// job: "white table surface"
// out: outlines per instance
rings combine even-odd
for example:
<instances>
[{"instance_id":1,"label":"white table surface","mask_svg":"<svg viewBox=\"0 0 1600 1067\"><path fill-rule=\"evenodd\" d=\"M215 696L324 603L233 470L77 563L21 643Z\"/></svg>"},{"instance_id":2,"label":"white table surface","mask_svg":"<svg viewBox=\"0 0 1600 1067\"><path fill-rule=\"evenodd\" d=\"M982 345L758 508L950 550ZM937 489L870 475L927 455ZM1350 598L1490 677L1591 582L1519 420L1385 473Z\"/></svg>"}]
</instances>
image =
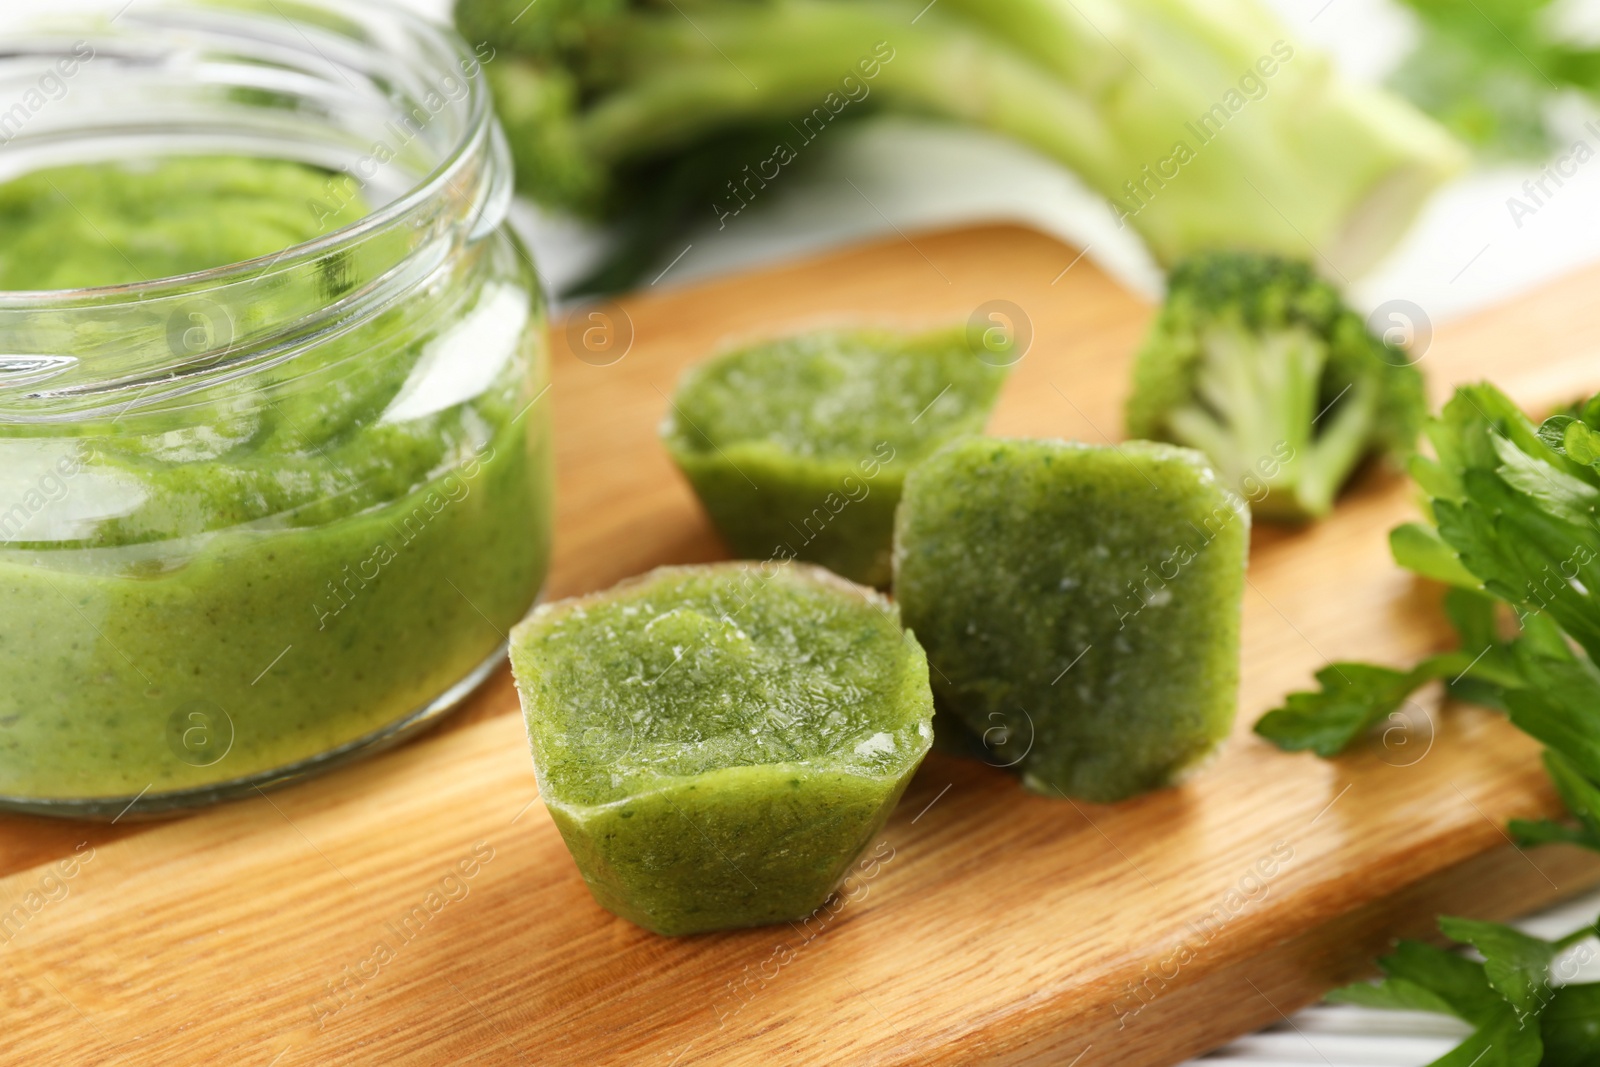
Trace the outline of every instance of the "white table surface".
<instances>
[{"instance_id":1,"label":"white table surface","mask_svg":"<svg viewBox=\"0 0 1600 1067\"><path fill-rule=\"evenodd\" d=\"M1153 296L1160 292L1160 274L1131 231L1119 230L1103 201L1055 165L1001 138L925 122L884 118L838 129L809 171L778 187L763 206L720 230L712 222L684 239L689 249L656 284L670 286L894 232L995 220L1024 222L1069 241L1126 284ZM1517 226L1506 202L1539 167L1505 165L1476 168L1438 193L1393 253L1372 272L1354 281L1349 299L1363 309L1397 297L1415 302L1435 324L1509 298L1600 258L1600 165L1581 169L1546 206ZM1194 1067L1292 1067L1420 1067L1457 1045L1469 1028L1438 1016L1376 1011L1346 1006L1317 1006L1193 1062ZM1388 0L1269 0L1287 22L1293 42L1331 51L1347 77L1380 81L1411 46L1416 31L1405 13ZM516 216L552 289L579 276L601 246L595 231L520 204ZM1548 938L1562 935L1593 921L1600 909L1600 892L1524 920L1521 928ZM1567 140L1587 139L1600 149L1600 137L1582 127L1598 113L1582 101L1564 100L1556 108ZM1600 0L1565 3L1564 16L1600 39ZM402 0L433 16L449 10L449 0ZM1599 959L1580 972L1579 980L1600 981Z\"/></svg>"}]
</instances>

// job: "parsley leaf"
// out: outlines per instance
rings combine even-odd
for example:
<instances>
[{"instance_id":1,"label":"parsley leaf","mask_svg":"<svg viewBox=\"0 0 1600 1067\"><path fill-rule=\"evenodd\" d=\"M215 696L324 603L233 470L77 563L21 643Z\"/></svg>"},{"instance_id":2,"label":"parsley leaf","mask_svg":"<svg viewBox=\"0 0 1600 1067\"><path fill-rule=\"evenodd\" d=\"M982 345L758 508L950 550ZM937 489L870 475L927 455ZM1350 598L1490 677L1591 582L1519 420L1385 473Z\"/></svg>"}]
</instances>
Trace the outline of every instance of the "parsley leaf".
<instances>
[{"instance_id":1,"label":"parsley leaf","mask_svg":"<svg viewBox=\"0 0 1600 1067\"><path fill-rule=\"evenodd\" d=\"M1472 961L1454 952L1418 941L1400 941L1393 954L1379 961L1379 966L1389 977L1404 980L1428 991L1449 1007L1451 1014L1467 1022L1481 1026L1496 1019L1509 1003L1492 988L1483 964Z\"/></svg>"},{"instance_id":2,"label":"parsley leaf","mask_svg":"<svg viewBox=\"0 0 1600 1067\"><path fill-rule=\"evenodd\" d=\"M1459 1046L1433 1062L1429 1067L1539 1067L1543 1057L1543 1043L1539 1029L1519 1023L1513 1010L1507 1005L1490 1020L1481 1025Z\"/></svg>"},{"instance_id":3,"label":"parsley leaf","mask_svg":"<svg viewBox=\"0 0 1600 1067\"><path fill-rule=\"evenodd\" d=\"M1325 758L1335 756L1386 716L1392 715L1415 690L1436 675L1427 670L1427 662L1410 672L1359 663L1332 663L1315 673L1321 688L1313 692L1289 693L1283 707L1269 712L1255 725L1255 732L1288 752L1308 749Z\"/></svg>"},{"instance_id":4,"label":"parsley leaf","mask_svg":"<svg viewBox=\"0 0 1600 1067\"><path fill-rule=\"evenodd\" d=\"M1453 917L1444 917L1440 919L1440 929L1455 941L1472 944L1486 959L1482 966L1489 986L1515 1008L1520 1020L1540 1012L1550 999L1549 969L1557 948L1551 943L1500 924Z\"/></svg>"},{"instance_id":5,"label":"parsley leaf","mask_svg":"<svg viewBox=\"0 0 1600 1067\"><path fill-rule=\"evenodd\" d=\"M1511 831L1521 844L1567 843L1600 851L1600 788L1567 759L1556 752L1547 750L1544 756L1545 766L1564 804L1579 821L1578 827L1568 827L1546 820L1535 821L1514 820L1510 825Z\"/></svg>"},{"instance_id":6,"label":"parsley leaf","mask_svg":"<svg viewBox=\"0 0 1600 1067\"><path fill-rule=\"evenodd\" d=\"M1523 1025L1514 1006L1494 989L1484 964L1476 963L1457 954L1421 942L1400 941L1393 954L1378 961L1387 976L1377 984L1358 984L1334 991L1327 1000L1376 1007L1429 1011L1456 1016L1477 1028L1460 1046L1433 1062L1429 1067L1538 1067L1544 1051L1539 1028Z\"/></svg>"},{"instance_id":7,"label":"parsley leaf","mask_svg":"<svg viewBox=\"0 0 1600 1067\"><path fill-rule=\"evenodd\" d=\"M1505 698L1512 723L1559 754L1563 762L1592 782L1600 782L1600 678L1591 664L1571 658L1559 658L1519 646L1517 654L1518 665L1529 685L1525 688L1507 692Z\"/></svg>"},{"instance_id":8,"label":"parsley leaf","mask_svg":"<svg viewBox=\"0 0 1600 1067\"><path fill-rule=\"evenodd\" d=\"M1559 89L1589 88L1593 51L1559 38L1547 28L1550 0L1474 0L1470 5L1459 0L1401 0L1422 19L1418 45L1390 79L1390 85L1485 154L1499 158L1541 159L1556 143L1556 133L1547 125L1546 106Z\"/></svg>"},{"instance_id":9,"label":"parsley leaf","mask_svg":"<svg viewBox=\"0 0 1600 1067\"><path fill-rule=\"evenodd\" d=\"M1559 952L1600 931L1600 923L1553 943L1500 924L1446 917L1439 924L1448 937L1472 945L1485 959L1478 963L1454 952L1416 941L1399 941L1393 953L1378 962L1386 977L1375 983L1358 983L1330 993L1329 1002L1448 1014L1475 1026L1475 1031L1461 1044L1429 1067L1593 1067L1600 1062L1600 985L1553 986L1550 969Z\"/></svg>"},{"instance_id":10,"label":"parsley leaf","mask_svg":"<svg viewBox=\"0 0 1600 1067\"><path fill-rule=\"evenodd\" d=\"M1402 567L1429 579L1456 586L1475 588L1479 585L1478 579L1462 565L1455 551L1441 539L1433 527L1420 523L1407 523L1392 529L1390 536L1391 554Z\"/></svg>"},{"instance_id":11,"label":"parsley leaf","mask_svg":"<svg viewBox=\"0 0 1600 1067\"><path fill-rule=\"evenodd\" d=\"M1497 637L1496 599L1470 589L1452 588L1446 596L1446 611L1460 638L1462 650L1428 658L1409 671L1352 662L1331 663L1315 674L1320 690L1288 694L1283 707L1267 713L1254 728L1258 734L1286 751L1310 750L1326 759L1336 755L1387 718L1395 718L1401 705L1428 681L1444 679L1455 697L1503 708L1505 690L1523 684L1511 645Z\"/></svg>"},{"instance_id":12,"label":"parsley leaf","mask_svg":"<svg viewBox=\"0 0 1600 1067\"><path fill-rule=\"evenodd\" d=\"M1414 1011L1455 1016L1455 1011L1450 1004L1426 987L1408 980L1391 976L1375 983L1358 983L1333 990L1324 999L1331 1003L1342 1003L1380 1009Z\"/></svg>"},{"instance_id":13,"label":"parsley leaf","mask_svg":"<svg viewBox=\"0 0 1600 1067\"><path fill-rule=\"evenodd\" d=\"M1568 985L1557 989L1552 1000L1540 1017L1541 1036L1544 1047L1543 1067L1593 1067L1600 1062L1600 984Z\"/></svg>"}]
</instances>

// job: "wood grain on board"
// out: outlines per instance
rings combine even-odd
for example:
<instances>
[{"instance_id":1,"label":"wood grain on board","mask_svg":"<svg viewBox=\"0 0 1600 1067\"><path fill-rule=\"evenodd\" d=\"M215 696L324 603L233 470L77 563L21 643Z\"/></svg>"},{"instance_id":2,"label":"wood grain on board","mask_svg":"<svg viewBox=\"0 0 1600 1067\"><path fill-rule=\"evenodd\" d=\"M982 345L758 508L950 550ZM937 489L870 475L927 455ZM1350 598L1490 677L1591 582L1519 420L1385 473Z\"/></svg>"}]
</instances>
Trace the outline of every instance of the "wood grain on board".
<instances>
[{"instance_id":1,"label":"wood grain on board","mask_svg":"<svg viewBox=\"0 0 1600 1067\"><path fill-rule=\"evenodd\" d=\"M830 908L804 924L670 940L645 933L595 907L538 799L509 677L501 672L442 731L326 778L171 822L99 825L0 818L0 910L33 891L53 898L0 948L0 1062L663 1064L1170 1064L1280 1017L1364 971L1395 934L1426 935L1437 911L1506 918L1600 882L1600 863L1566 848L1515 851L1501 830L1507 820L1557 812L1533 743L1489 712L1425 701L1408 725L1336 762L1281 754L1250 736L1249 724L1332 657L1405 663L1447 641L1436 598L1389 561L1385 532L1414 511L1405 481L1372 469L1327 522L1305 530L1258 529L1244 608L1244 678L1237 732L1223 756L1191 785L1107 807L1030 797L997 768L931 755L874 850ZM1118 433L1130 359L1151 310L1054 240L1011 226L899 238L769 271L623 301L635 338L627 356L604 367L581 361L554 330L560 507L551 596L588 592L655 565L720 558L725 552L653 438L678 370L731 340L825 323L932 325L961 321L986 300L1009 300L1027 311L1036 337L999 403L994 432L1104 440ZM1423 362L1439 396L1451 381L1489 376L1535 408L1600 386L1598 271L1439 330Z\"/></svg>"}]
</instances>

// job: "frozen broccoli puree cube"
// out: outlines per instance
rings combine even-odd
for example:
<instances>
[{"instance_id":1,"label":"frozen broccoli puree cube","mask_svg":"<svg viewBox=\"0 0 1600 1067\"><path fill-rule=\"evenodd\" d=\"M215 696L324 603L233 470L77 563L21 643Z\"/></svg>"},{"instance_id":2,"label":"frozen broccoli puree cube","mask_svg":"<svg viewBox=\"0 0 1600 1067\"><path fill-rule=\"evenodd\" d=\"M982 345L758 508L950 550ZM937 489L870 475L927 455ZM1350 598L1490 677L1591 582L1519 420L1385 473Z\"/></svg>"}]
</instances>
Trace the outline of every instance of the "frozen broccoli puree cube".
<instances>
[{"instance_id":1,"label":"frozen broccoli puree cube","mask_svg":"<svg viewBox=\"0 0 1600 1067\"><path fill-rule=\"evenodd\" d=\"M666 445L736 555L754 559L793 558L818 562L855 581L880 586L888 585L894 512L906 471L950 439L981 433L1007 372L1010 351L992 349L966 329L947 329L914 337L883 331L806 334L740 348L688 370L681 381L662 432Z\"/></svg>"},{"instance_id":2,"label":"frozen broccoli puree cube","mask_svg":"<svg viewBox=\"0 0 1600 1067\"><path fill-rule=\"evenodd\" d=\"M543 798L596 901L615 914L659 933L673 935L799 919L818 908L880 829L931 742L932 697L925 654L884 597L813 566L771 562L662 568L597 594L542 606L512 632L511 657Z\"/></svg>"},{"instance_id":3,"label":"frozen broccoli puree cube","mask_svg":"<svg viewBox=\"0 0 1600 1067\"><path fill-rule=\"evenodd\" d=\"M1242 500L1222 487L1201 453L1146 441L1101 448L1061 441L979 438L950 444L909 474L896 528L895 589L903 616L928 651L940 713L957 715L994 752L994 762L1016 766L1030 791L1108 802L1173 783L1209 756L1227 735L1234 715L1239 668L1239 630L1250 513Z\"/></svg>"}]
</instances>

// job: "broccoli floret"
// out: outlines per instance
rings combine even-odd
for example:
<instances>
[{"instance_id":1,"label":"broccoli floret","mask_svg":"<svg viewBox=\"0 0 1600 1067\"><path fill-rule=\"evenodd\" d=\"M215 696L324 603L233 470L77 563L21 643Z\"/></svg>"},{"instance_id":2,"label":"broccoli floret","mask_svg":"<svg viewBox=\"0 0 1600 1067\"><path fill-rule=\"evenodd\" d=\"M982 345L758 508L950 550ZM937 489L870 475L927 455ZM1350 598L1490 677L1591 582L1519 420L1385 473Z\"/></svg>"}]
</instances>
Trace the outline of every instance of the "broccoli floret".
<instances>
[{"instance_id":1,"label":"broccoli floret","mask_svg":"<svg viewBox=\"0 0 1600 1067\"><path fill-rule=\"evenodd\" d=\"M1390 96L1338 80L1323 57L1290 46L1285 29L1255 0L1122 0L1085 15L1075 0L697 0L458 0L455 19L465 38L497 50L485 67L519 167L518 188L538 201L608 221L658 247L695 216L710 222L760 190L836 121L884 111L948 120L1006 135L1063 164L1108 198L1118 218L1138 231L1163 263L1220 243L1287 251L1310 239L1348 270L1361 270L1386 251L1427 195L1462 164L1465 156L1441 128ZM624 257L642 263L638 239L624 242Z\"/></svg>"},{"instance_id":2,"label":"broccoli floret","mask_svg":"<svg viewBox=\"0 0 1600 1067\"><path fill-rule=\"evenodd\" d=\"M1165 440L1197 448L1211 457L1221 477L1264 518L1298 522L1328 514L1340 489L1363 457L1376 452L1400 462L1411 451L1427 411L1421 375L1401 350L1372 335L1364 323L1306 263L1255 253L1211 252L1182 262L1170 274L1168 297L1135 364L1133 392L1126 410L1130 436Z\"/></svg>"}]
</instances>

